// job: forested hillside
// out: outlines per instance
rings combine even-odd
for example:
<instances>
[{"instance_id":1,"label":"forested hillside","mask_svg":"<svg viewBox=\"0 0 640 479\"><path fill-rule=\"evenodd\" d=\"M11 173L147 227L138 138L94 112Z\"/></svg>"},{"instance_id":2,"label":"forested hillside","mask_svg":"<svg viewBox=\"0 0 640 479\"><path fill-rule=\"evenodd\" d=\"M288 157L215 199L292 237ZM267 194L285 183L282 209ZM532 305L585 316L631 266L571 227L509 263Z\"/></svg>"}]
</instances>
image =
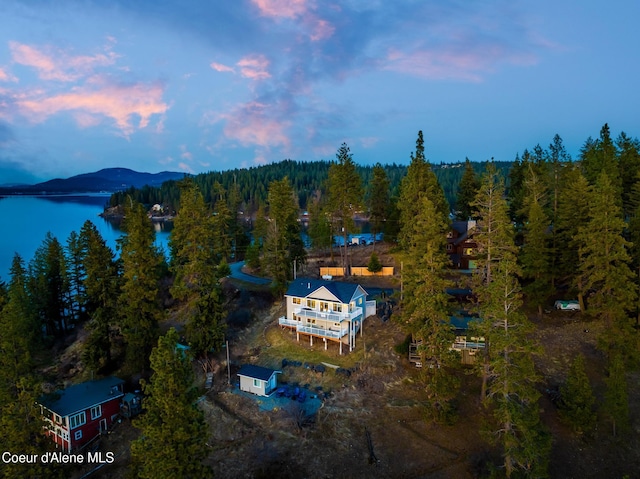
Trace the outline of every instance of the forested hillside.
<instances>
[{"instance_id":1,"label":"forested hillside","mask_svg":"<svg viewBox=\"0 0 640 479\"><path fill-rule=\"evenodd\" d=\"M308 209L311 199L319 197L326 192L326 183L331 162L326 161L306 162L285 160L280 162L257 167L199 174L193 177L208 204L214 200L216 193L222 191L231 193L235 191L241 201L240 207L246 212L255 212L259 205L266 203L269 184L273 181L288 177L296 195L301 209ZM133 188L113 194L110 200L110 206L124 205L127 198L132 198L141 203L149 205L158 203L177 210L179 206L180 196L176 181L168 181L158 187L148 186L139 189ZM455 205L458 185L464 170L464 163L433 165L433 169L452 209ZM406 175L407 165L388 164L382 165L389 181L389 191L392 196L397 195L401 179ZM373 166L358 165L357 170L364 184L370 184L373 177ZM507 177L512 162L495 162L496 167ZM486 163L472 163L475 171L480 175Z\"/></svg>"}]
</instances>

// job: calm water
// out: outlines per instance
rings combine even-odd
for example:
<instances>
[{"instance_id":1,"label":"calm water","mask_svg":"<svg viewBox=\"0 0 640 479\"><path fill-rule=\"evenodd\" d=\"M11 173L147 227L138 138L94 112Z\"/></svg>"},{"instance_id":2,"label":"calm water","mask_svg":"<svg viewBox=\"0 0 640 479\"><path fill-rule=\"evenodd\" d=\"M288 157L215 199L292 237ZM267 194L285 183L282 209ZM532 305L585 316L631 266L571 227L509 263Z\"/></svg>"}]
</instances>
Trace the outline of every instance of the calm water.
<instances>
[{"instance_id":1,"label":"calm water","mask_svg":"<svg viewBox=\"0 0 640 479\"><path fill-rule=\"evenodd\" d=\"M32 259L37 248L41 246L47 232L51 232L65 247L70 232L79 231L86 220L91 220L95 225L109 246L115 251L116 241L123 233L117 226L99 216L110 195L38 197L22 196L0 197L0 280L8 282L10 266L15 253L19 253L26 264ZM162 224L156 224L158 245L167 250L168 232L161 230Z\"/></svg>"}]
</instances>

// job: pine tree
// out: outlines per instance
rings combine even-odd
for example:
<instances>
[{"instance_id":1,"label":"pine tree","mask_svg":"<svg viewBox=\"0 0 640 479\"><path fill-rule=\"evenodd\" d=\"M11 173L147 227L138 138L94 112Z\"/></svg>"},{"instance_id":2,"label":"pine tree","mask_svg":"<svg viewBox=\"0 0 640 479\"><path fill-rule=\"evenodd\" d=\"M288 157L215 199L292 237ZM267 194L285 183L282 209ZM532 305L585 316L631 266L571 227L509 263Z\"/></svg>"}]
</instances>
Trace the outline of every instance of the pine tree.
<instances>
[{"instance_id":1,"label":"pine tree","mask_svg":"<svg viewBox=\"0 0 640 479\"><path fill-rule=\"evenodd\" d=\"M370 221L373 238L373 250L375 251L376 234L383 230L384 225L389 210L390 200L390 192L389 181L385 171L381 164L377 163L373 168L373 178L370 185L369 196L369 205Z\"/></svg>"},{"instance_id":2,"label":"pine tree","mask_svg":"<svg viewBox=\"0 0 640 479\"><path fill-rule=\"evenodd\" d=\"M217 279L214 274L219 260L214 244L215 232L213 222L213 216L205 203L204 198L196 184L192 179L187 178L180 182L180 193L181 206L174 220L174 224L169 241L171 253L171 271L174 275L174 280L171 289L171 293L176 299L188 301L209 290L212 285L216 283Z\"/></svg>"},{"instance_id":3,"label":"pine tree","mask_svg":"<svg viewBox=\"0 0 640 479\"><path fill-rule=\"evenodd\" d=\"M527 210L524 232L524 243L519 254L519 258L523 273L523 277L527 280L524 291L528 298L530 304L537 307L539 316L542 317L543 307L551 293L551 251L549 245L549 221L543 207L545 194L545 188L535 172L531 167L527 182L527 195L524 202Z\"/></svg>"},{"instance_id":4,"label":"pine tree","mask_svg":"<svg viewBox=\"0 0 640 479\"><path fill-rule=\"evenodd\" d=\"M556 276L562 284L569 286L577 285L572 292L580 294L581 287L577 276L579 261L578 251L579 245L575 237L579 227L583 226L589 215L590 204L589 199L589 189L588 182L577 168L567 167L559 194L557 218L554 227L558 257Z\"/></svg>"},{"instance_id":5,"label":"pine tree","mask_svg":"<svg viewBox=\"0 0 640 479\"><path fill-rule=\"evenodd\" d=\"M412 233L414 219L418 215L422 197L426 196L434 205L439 215L446 219L449 213L449 208L443 192L431 167L425 158L424 149L424 141L422 131L418 131L415 155L411 154L411 162L407 170L407 175L401 180L399 199L397 205L400 215L400 230L398 237L401 246L408 247Z\"/></svg>"},{"instance_id":6,"label":"pine tree","mask_svg":"<svg viewBox=\"0 0 640 479\"><path fill-rule=\"evenodd\" d=\"M83 226L80 235L85 246L83 264L85 275L82 286L85 296L86 312L90 319L86 327L90 332L83 355L87 367L95 372L110 363L113 338L111 332L117 329L118 303L120 288L120 280L118 264L115 259L114 253L108 246L93 223L87 221Z\"/></svg>"},{"instance_id":7,"label":"pine tree","mask_svg":"<svg viewBox=\"0 0 640 479\"><path fill-rule=\"evenodd\" d=\"M538 379L532 357L539 350L529 337L533 326L521 311L522 301L517 275L521 274L517 264L512 224L508 217L503 182L493 166L489 165L481 181L481 187L475 203L479 220L475 236L481 256L473 290L477 294L480 318L477 334L485 338L485 349L480 371L483 382L481 394L483 400L489 400L494 406L493 412L496 423L495 435L503 447L504 468L507 478L519 471L537 478L545 474L551 444L550 437L541 426L537 404L539 396L535 384Z\"/></svg>"},{"instance_id":8,"label":"pine tree","mask_svg":"<svg viewBox=\"0 0 640 479\"><path fill-rule=\"evenodd\" d=\"M288 282L293 276L294 263L296 268L304 262L305 258L304 250L300 246L300 232L298 220L298 206L289 179L286 177L281 180L277 180L270 183L268 196L269 210L269 223L264 245L264 257L267 272L273 280L273 288L276 294L283 294L287 287Z\"/></svg>"},{"instance_id":9,"label":"pine tree","mask_svg":"<svg viewBox=\"0 0 640 479\"><path fill-rule=\"evenodd\" d=\"M620 176L619 163L614 144L610 136L610 130L608 124L605 123L601 129L599 139L594 141L590 137L581 149L580 164L584 175L590 185L594 185L604 170L613 188L616 205L620 208L622 200L622 181Z\"/></svg>"},{"instance_id":10,"label":"pine tree","mask_svg":"<svg viewBox=\"0 0 640 479\"><path fill-rule=\"evenodd\" d=\"M146 212L140 203L132 203L126 207L123 228L126 234L118 242L122 267L122 280L120 299L121 331L126 344L126 367L132 372L140 372L145 369L149 355L158 335L158 322L163 314L160 299L160 280L163 258L155 243L155 232Z\"/></svg>"},{"instance_id":11,"label":"pine tree","mask_svg":"<svg viewBox=\"0 0 640 479\"><path fill-rule=\"evenodd\" d=\"M607 388L605 394L605 399L604 408L612 422L612 432L614 437L625 434L630 430L630 417L629 412L628 389L625 374L624 360L622 354L615 352L610 360L609 367L608 376L605 380Z\"/></svg>"},{"instance_id":12,"label":"pine tree","mask_svg":"<svg viewBox=\"0 0 640 479\"><path fill-rule=\"evenodd\" d=\"M555 286L558 275L557 271L561 260L561 252L559 244L559 239L558 226L560 206L560 194L564 177L564 173L571 162L571 156L567 153L560 136L556 133L552 142L549 146L549 173L548 182L551 199L550 202L550 219L553 226L551 229L552 240L551 241L551 276L552 286Z\"/></svg>"},{"instance_id":13,"label":"pine tree","mask_svg":"<svg viewBox=\"0 0 640 479\"><path fill-rule=\"evenodd\" d=\"M577 434L588 434L594 430L596 423L596 416L594 411L595 399L585 368L584 356L580 353L572 363L565 383L560 390L562 399L561 408L561 416L570 423Z\"/></svg>"},{"instance_id":14,"label":"pine tree","mask_svg":"<svg viewBox=\"0 0 640 479\"><path fill-rule=\"evenodd\" d=\"M67 324L70 320L69 314L70 308L69 302L70 294L64 250L61 244L51 233L47 234L41 245L36 251L32 260L29 264L29 289L41 321L49 335L61 335L66 332Z\"/></svg>"},{"instance_id":15,"label":"pine tree","mask_svg":"<svg viewBox=\"0 0 640 479\"><path fill-rule=\"evenodd\" d=\"M468 158L466 158L464 172L459 184L456 204L457 218L464 221L471 219L473 212L473 204L480 185L479 179L476 174L471 163Z\"/></svg>"},{"instance_id":16,"label":"pine tree","mask_svg":"<svg viewBox=\"0 0 640 479\"><path fill-rule=\"evenodd\" d=\"M626 225L621 217L621 209L616 203L616 190L609 180L607 174L603 171L590 191L590 211L588 220L578 231L576 238L579 245L578 252L580 260L578 267L579 272L577 278L582 294L586 296L589 314L602 319L606 325L606 334L600 338L602 346L607 350L618 347L624 348L629 346L628 337L634 336L628 316L628 312L634 309L636 297L634 289L627 286L634 280L629 266L631 258L628 253L629 242L622 236Z\"/></svg>"},{"instance_id":17,"label":"pine tree","mask_svg":"<svg viewBox=\"0 0 640 479\"><path fill-rule=\"evenodd\" d=\"M425 196L420 199L419 215L414 219L412 235L406 239L410 242L405 269L405 294L403 300L401 318L407 329L420 344L419 351L422 361L425 384L426 400L429 405L429 416L438 420L448 420L452 411L451 402L457 392L457 381L447 370L456 363L454 354L450 349L454 339L453 330L449 322L449 297L445 290L452 285L446 278L446 272L449 261L445 249L448 224L436 210L435 205Z\"/></svg>"},{"instance_id":18,"label":"pine tree","mask_svg":"<svg viewBox=\"0 0 640 479\"><path fill-rule=\"evenodd\" d=\"M149 382L143 382L145 414L134 420L134 425L141 430L141 437L131 443L131 453L136 477L151 479L168 478L213 477L210 468L201 464L207 455L207 428L202 411L197 406L198 391L195 387L192 367L186 356L177 348L178 334L172 327L167 334L159 338L157 347L151 353L150 361L153 372Z\"/></svg>"},{"instance_id":19,"label":"pine tree","mask_svg":"<svg viewBox=\"0 0 640 479\"><path fill-rule=\"evenodd\" d=\"M362 208L363 196L362 181L358 173L348 146L343 142L336 155L338 162L331 164L328 174L328 184L329 206L338 229L343 235L343 245L342 264L345 270L345 275L349 275L349 267L347 241L348 234L354 229L353 214Z\"/></svg>"}]
</instances>

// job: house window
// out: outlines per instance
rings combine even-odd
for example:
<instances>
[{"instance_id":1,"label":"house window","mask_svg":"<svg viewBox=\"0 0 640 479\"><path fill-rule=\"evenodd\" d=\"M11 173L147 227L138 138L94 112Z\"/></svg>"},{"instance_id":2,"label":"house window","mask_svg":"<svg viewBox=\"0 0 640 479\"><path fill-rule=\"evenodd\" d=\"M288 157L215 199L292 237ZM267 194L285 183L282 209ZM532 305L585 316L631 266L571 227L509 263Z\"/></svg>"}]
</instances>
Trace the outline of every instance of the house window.
<instances>
[{"instance_id":1,"label":"house window","mask_svg":"<svg viewBox=\"0 0 640 479\"><path fill-rule=\"evenodd\" d=\"M293 304L301 304L301 299L296 297L295 296L292 300Z\"/></svg>"},{"instance_id":2,"label":"house window","mask_svg":"<svg viewBox=\"0 0 640 479\"><path fill-rule=\"evenodd\" d=\"M452 251L453 249L453 245L451 244L447 244L446 246L446 250L448 251Z\"/></svg>"},{"instance_id":3,"label":"house window","mask_svg":"<svg viewBox=\"0 0 640 479\"><path fill-rule=\"evenodd\" d=\"M313 308L315 309L316 304L315 300L307 300L307 305L309 308Z\"/></svg>"},{"instance_id":4,"label":"house window","mask_svg":"<svg viewBox=\"0 0 640 479\"><path fill-rule=\"evenodd\" d=\"M333 311L337 312L341 312L342 310L342 304L333 303Z\"/></svg>"},{"instance_id":5,"label":"house window","mask_svg":"<svg viewBox=\"0 0 640 479\"><path fill-rule=\"evenodd\" d=\"M54 422L60 424L62 423L62 419L60 415L53 413Z\"/></svg>"},{"instance_id":6,"label":"house window","mask_svg":"<svg viewBox=\"0 0 640 479\"><path fill-rule=\"evenodd\" d=\"M74 433L74 440L78 440L82 438L82 430L79 430Z\"/></svg>"},{"instance_id":7,"label":"house window","mask_svg":"<svg viewBox=\"0 0 640 479\"><path fill-rule=\"evenodd\" d=\"M329 306L327 302L320 302L320 311L324 312L329 310Z\"/></svg>"},{"instance_id":8,"label":"house window","mask_svg":"<svg viewBox=\"0 0 640 479\"><path fill-rule=\"evenodd\" d=\"M91 413L91 419L93 420L100 417L102 415L101 406L102 405L98 405L91 408L91 410L90 415Z\"/></svg>"},{"instance_id":9,"label":"house window","mask_svg":"<svg viewBox=\"0 0 640 479\"><path fill-rule=\"evenodd\" d=\"M473 252L473 248L464 248L463 251L463 255L465 255L469 256L474 254Z\"/></svg>"},{"instance_id":10,"label":"house window","mask_svg":"<svg viewBox=\"0 0 640 479\"><path fill-rule=\"evenodd\" d=\"M253 386L256 387L260 387L261 385L261 381L258 379L254 379L253 382Z\"/></svg>"},{"instance_id":11,"label":"house window","mask_svg":"<svg viewBox=\"0 0 640 479\"><path fill-rule=\"evenodd\" d=\"M83 410L83 412L77 414L70 417L70 428L73 429L82 425L86 423L86 414Z\"/></svg>"}]
</instances>

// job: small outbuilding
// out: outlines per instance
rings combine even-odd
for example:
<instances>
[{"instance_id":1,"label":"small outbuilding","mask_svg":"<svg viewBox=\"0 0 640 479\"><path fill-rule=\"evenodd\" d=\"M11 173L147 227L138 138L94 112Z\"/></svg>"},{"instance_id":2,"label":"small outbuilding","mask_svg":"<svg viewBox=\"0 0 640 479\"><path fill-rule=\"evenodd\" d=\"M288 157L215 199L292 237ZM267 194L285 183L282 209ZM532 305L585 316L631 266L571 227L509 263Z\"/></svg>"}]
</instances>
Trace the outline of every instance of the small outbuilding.
<instances>
[{"instance_id":1,"label":"small outbuilding","mask_svg":"<svg viewBox=\"0 0 640 479\"><path fill-rule=\"evenodd\" d=\"M237 373L240 381L240 390L261 396L269 396L277 387L277 374L281 374L283 371L274 370L269 368L248 364L244 364Z\"/></svg>"}]
</instances>

